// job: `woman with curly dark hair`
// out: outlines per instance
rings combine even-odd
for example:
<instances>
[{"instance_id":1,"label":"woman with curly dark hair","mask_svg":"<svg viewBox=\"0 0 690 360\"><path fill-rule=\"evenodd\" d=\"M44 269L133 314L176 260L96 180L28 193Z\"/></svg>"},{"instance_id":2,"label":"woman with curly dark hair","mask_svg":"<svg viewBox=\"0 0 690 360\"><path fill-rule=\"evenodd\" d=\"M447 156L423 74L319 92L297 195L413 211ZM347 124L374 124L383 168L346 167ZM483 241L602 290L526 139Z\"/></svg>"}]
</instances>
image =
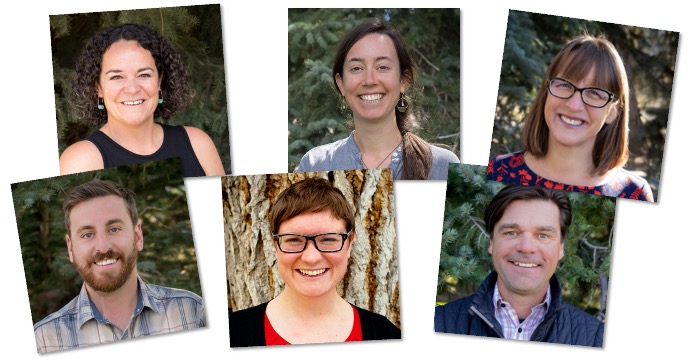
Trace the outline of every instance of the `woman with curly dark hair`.
<instances>
[{"instance_id":1,"label":"woman with curly dark hair","mask_svg":"<svg viewBox=\"0 0 690 360\"><path fill-rule=\"evenodd\" d=\"M154 120L159 117L167 121L176 111L186 108L193 95L188 82L185 65L168 40L155 31L145 26L133 24L126 24L104 30L95 35L85 47L77 61L70 100L77 116L101 127L85 139L69 146L60 157L60 175L176 157L180 157L184 176L224 175L224 168L214 144L210 137L200 129L187 126L170 126Z\"/></svg>"}]
</instances>

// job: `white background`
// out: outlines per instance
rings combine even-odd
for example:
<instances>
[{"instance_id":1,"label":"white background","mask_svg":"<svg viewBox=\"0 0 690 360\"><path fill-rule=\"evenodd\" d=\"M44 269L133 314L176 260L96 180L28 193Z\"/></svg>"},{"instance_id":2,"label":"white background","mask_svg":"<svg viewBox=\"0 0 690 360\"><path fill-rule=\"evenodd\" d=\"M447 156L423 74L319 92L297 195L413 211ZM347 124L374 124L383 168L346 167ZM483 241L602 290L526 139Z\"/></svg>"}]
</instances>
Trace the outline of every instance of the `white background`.
<instances>
[{"instance_id":1,"label":"white background","mask_svg":"<svg viewBox=\"0 0 690 360\"><path fill-rule=\"evenodd\" d=\"M618 202L604 349L528 343L433 333L433 321L436 281L446 182L395 182L401 294L403 341L395 341L231 350L229 346L220 178L194 179L186 182L208 321L206 329L46 355L53 359L106 359L140 355L177 359L199 356L240 359L263 358L299 359L325 356L339 360L376 356L396 358L490 356L515 356L522 350L543 358L596 359L628 356L665 358L673 354L686 354L686 326L690 313L683 310L687 298L686 281L690 240L684 230L686 195L682 180L688 173L681 159L685 134L690 134L687 67L690 61L683 53L684 34L690 28L683 2L662 0L648 1L492 1L442 0L352 1L348 2L279 0L221 1L230 122L233 175L287 172L287 11L289 7L321 7L332 4L341 7L440 7L461 9L461 86L462 140L461 159L464 163L487 165L508 9L514 9L676 31L681 33L660 191L657 205L622 199ZM96 2L71 0L44 2L23 0L7 2L0 14L0 109L0 152L4 158L0 177L0 211L2 215L0 263L3 276L0 336L4 358L37 358L10 187L11 183L59 175L50 43L49 15L71 13L210 3L190 0Z\"/></svg>"}]
</instances>

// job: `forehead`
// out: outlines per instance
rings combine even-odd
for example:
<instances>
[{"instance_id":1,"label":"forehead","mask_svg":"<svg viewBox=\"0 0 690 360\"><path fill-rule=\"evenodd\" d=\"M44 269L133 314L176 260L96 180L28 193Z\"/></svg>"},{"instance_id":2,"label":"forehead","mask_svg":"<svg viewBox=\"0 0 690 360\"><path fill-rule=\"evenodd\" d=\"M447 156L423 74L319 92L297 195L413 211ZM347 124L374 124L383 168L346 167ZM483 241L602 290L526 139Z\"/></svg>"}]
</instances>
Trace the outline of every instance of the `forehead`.
<instances>
[{"instance_id":1,"label":"forehead","mask_svg":"<svg viewBox=\"0 0 690 360\"><path fill-rule=\"evenodd\" d=\"M118 65L118 66L130 64L140 66L142 63L150 65L155 65L155 61L150 51L144 48L135 40L119 40L110 45L110 47L103 53L102 66L105 67L113 65Z\"/></svg>"},{"instance_id":2,"label":"forehead","mask_svg":"<svg viewBox=\"0 0 690 360\"><path fill-rule=\"evenodd\" d=\"M397 61L397 53L392 40L388 35L376 33L366 35L357 41L350 49L347 54L346 61L351 61L355 58L362 59L372 58L387 57L393 60Z\"/></svg>"},{"instance_id":3,"label":"forehead","mask_svg":"<svg viewBox=\"0 0 690 360\"><path fill-rule=\"evenodd\" d=\"M616 76L617 71L613 65L611 60L605 53L594 53L590 51L580 50L573 50L569 54L565 54L554 67L551 77L560 77L576 83L586 83L581 86L592 86L612 90L617 90L616 80Z\"/></svg>"},{"instance_id":4,"label":"forehead","mask_svg":"<svg viewBox=\"0 0 690 360\"><path fill-rule=\"evenodd\" d=\"M325 211L303 213L281 222L278 229L278 233L297 233L307 235L330 232L341 232L346 230L346 224L345 220L337 218L331 210L323 210Z\"/></svg>"},{"instance_id":5,"label":"forehead","mask_svg":"<svg viewBox=\"0 0 690 360\"><path fill-rule=\"evenodd\" d=\"M75 229L81 226L94 226L101 225L110 220L115 219L128 220L130 217L125 200L115 195L109 195L94 198L84 201L76 205L71 209L69 217L70 218L71 228Z\"/></svg>"},{"instance_id":6,"label":"forehead","mask_svg":"<svg viewBox=\"0 0 690 360\"><path fill-rule=\"evenodd\" d=\"M496 229L503 225L516 225L523 228L546 227L553 227L560 231L560 213L557 205L551 201L547 200L515 200L507 206L502 216L496 223Z\"/></svg>"}]
</instances>

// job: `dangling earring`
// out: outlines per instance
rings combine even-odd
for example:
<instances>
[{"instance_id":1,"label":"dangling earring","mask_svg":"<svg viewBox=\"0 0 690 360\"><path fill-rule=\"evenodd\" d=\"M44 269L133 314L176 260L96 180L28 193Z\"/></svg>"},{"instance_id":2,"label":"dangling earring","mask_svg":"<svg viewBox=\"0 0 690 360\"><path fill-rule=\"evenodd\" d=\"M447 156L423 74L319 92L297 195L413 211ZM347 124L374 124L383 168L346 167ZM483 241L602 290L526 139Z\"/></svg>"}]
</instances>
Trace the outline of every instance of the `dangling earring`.
<instances>
[{"instance_id":1,"label":"dangling earring","mask_svg":"<svg viewBox=\"0 0 690 360\"><path fill-rule=\"evenodd\" d=\"M159 89L159 93L158 104L162 104L164 100L163 99L162 91L163 90Z\"/></svg>"},{"instance_id":2,"label":"dangling earring","mask_svg":"<svg viewBox=\"0 0 690 360\"><path fill-rule=\"evenodd\" d=\"M103 101L103 98L99 97L98 96L97 105L98 110L104 110L105 108Z\"/></svg>"},{"instance_id":3,"label":"dangling earring","mask_svg":"<svg viewBox=\"0 0 690 360\"><path fill-rule=\"evenodd\" d=\"M404 93L400 93L400 98L396 106L397 110L402 113L405 113L408 107L408 103L405 99L404 97Z\"/></svg>"},{"instance_id":4,"label":"dangling earring","mask_svg":"<svg viewBox=\"0 0 690 360\"><path fill-rule=\"evenodd\" d=\"M348 108L348 106L344 96L343 95L339 95L338 101L338 105L340 110L344 115L347 112Z\"/></svg>"}]
</instances>

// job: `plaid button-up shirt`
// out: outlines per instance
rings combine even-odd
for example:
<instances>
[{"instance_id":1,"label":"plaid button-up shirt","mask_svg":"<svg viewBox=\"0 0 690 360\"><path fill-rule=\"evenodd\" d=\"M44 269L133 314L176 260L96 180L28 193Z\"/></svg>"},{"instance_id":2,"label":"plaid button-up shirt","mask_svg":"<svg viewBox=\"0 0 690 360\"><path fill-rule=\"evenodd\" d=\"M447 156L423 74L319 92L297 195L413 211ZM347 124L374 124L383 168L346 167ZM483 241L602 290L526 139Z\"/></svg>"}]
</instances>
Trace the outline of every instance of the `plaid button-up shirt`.
<instances>
[{"instance_id":1,"label":"plaid button-up shirt","mask_svg":"<svg viewBox=\"0 0 690 360\"><path fill-rule=\"evenodd\" d=\"M551 299L550 285L548 286L544 301L534 306L530 315L520 323L520 321L514 308L507 302L503 301L498 290L497 283L494 287L493 299L494 307L494 313L495 317L501 326L504 338L518 340L529 340L538 326L543 320L547 312Z\"/></svg>"},{"instance_id":2,"label":"plaid button-up shirt","mask_svg":"<svg viewBox=\"0 0 690 360\"><path fill-rule=\"evenodd\" d=\"M95 305L89 299L86 289L83 285L80 294L61 309L33 325L38 353L43 353L140 337L205 327L205 311L201 297L189 291L164 287L145 283L142 279L138 278L138 296L137 305L128 325L123 331L102 317Z\"/></svg>"}]
</instances>

